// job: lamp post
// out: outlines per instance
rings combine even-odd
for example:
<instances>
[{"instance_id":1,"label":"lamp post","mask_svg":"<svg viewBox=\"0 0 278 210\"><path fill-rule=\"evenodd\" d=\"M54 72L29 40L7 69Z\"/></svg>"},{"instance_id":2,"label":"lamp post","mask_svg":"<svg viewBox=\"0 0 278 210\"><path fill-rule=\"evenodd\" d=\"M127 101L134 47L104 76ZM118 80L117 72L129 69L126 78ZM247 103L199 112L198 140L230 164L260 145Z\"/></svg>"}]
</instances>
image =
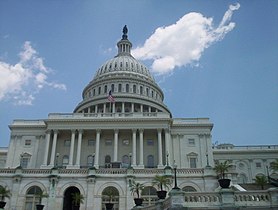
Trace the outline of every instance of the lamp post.
<instances>
[{"instance_id":1,"label":"lamp post","mask_svg":"<svg viewBox=\"0 0 278 210\"><path fill-rule=\"evenodd\" d=\"M174 166L173 164L174 172L174 178L175 184L173 189L179 190L180 189L177 185L177 179L176 175L177 169L177 165L175 161L174 162Z\"/></svg>"}]
</instances>

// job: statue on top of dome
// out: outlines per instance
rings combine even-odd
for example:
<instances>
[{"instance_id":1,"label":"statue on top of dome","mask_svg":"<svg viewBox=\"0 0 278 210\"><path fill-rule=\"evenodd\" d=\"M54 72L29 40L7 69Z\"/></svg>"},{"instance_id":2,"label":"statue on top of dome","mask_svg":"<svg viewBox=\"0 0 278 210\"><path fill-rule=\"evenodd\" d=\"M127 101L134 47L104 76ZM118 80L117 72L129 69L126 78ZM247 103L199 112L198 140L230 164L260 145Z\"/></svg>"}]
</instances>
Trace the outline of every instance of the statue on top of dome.
<instances>
[{"instance_id":1,"label":"statue on top of dome","mask_svg":"<svg viewBox=\"0 0 278 210\"><path fill-rule=\"evenodd\" d=\"M126 25L123 27L123 32L122 39L127 39L127 37L128 29Z\"/></svg>"}]
</instances>

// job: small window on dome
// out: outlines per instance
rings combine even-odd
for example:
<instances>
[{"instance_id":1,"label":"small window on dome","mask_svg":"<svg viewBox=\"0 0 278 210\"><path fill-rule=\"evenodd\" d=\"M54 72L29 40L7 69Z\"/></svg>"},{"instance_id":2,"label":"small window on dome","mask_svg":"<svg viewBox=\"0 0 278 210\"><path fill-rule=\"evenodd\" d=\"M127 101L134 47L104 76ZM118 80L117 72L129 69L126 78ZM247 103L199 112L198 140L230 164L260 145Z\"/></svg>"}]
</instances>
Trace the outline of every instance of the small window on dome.
<instances>
[{"instance_id":1,"label":"small window on dome","mask_svg":"<svg viewBox=\"0 0 278 210\"><path fill-rule=\"evenodd\" d=\"M122 84L118 84L118 92L122 92Z\"/></svg>"},{"instance_id":2,"label":"small window on dome","mask_svg":"<svg viewBox=\"0 0 278 210\"><path fill-rule=\"evenodd\" d=\"M111 84L111 92L114 92L114 84Z\"/></svg>"},{"instance_id":3,"label":"small window on dome","mask_svg":"<svg viewBox=\"0 0 278 210\"><path fill-rule=\"evenodd\" d=\"M117 63L115 63L115 68L117 68Z\"/></svg>"},{"instance_id":4,"label":"small window on dome","mask_svg":"<svg viewBox=\"0 0 278 210\"><path fill-rule=\"evenodd\" d=\"M98 90L98 95L102 94L101 93L101 87L99 87Z\"/></svg>"},{"instance_id":5,"label":"small window on dome","mask_svg":"<svg viewBox=\"0 0 278 210\"><path fill-rule=\"evenodd\" d=\"M93 89L93 96L95 96L95 89Z\"/></svg>"},{"instance_id":6,"label":"small window on dome","mask_svg":"<svg viewBox=\"0 0 278 210\"><path fill-rule=\"evenodd\" d=\"M133 93L136 93L136 85L133 85Z\"/></svg>"},{"instance_id":7,"label":"small window on dome","mask_svg":"<svg viewBox=\"0 0 278 210\"><path fill-rule=\"evenodd\" d=\"M149 88L146 88L146 95L149 96Z\"/></svg>"},{"instance_id":8,"label":"small window on dome","mask_svg":"<svg viewBox=\"0 0 278 210\"><path fill-rule=\"evenodd\" d=\"M107 85L105 85L104 88L104 93L107 93Z\"/></svg>"},{"instance_id":9,"label":"small window on dome","mask_svg":"<svg viewBox=\"0 0 278 210\"><path fill-rule=\"evenodd\" d=\"M140 94L143 94L143 88L144 87L140 86Z\"/></svg>"},{"instance_id":10,"label":"small window on dome","mask_svg":"<svg viewBox=\"0 0 278 210\"><path fill-rule=\"evenodd\" d=\"M126 92L129 93L129 84L126 84Z\"/></svg>"},{"instance_id":11,"label":"small window on dome","mask_svg":"<svg viewBox=\"0 0 278 210\"><path fill-rule=\"evenodd\" d=\"M154 91L152 89L151 94L152 99L154 96Z\"/></svg>"},{"instance_id":12,"label":"small window on dome","mask_svg":"<svg viewBox=\"0 0 278 210\"><path fill-rule=\"evenodd\" d=\"M120 67L122 67L123 66L121 61L120 63Z\"/></svg>"},{"instance_id":13,"label":"small window on dome","mask_svg":"<svg viewBox=\"0 0 278 210\"><path fill-rule=\"evenodd\" d=\"M128 62L126 62L126 66L128 69Z\"/></svg>"},{"instance_id":14,"label":"small window on dome","mask_svg":"<svg viewBox=\"0 0 278 210\"><path fill-rule=\"evenodd\" d=\"M131 63L131 67L133 68L133 63Z\"/></svg>"}]
</instances>

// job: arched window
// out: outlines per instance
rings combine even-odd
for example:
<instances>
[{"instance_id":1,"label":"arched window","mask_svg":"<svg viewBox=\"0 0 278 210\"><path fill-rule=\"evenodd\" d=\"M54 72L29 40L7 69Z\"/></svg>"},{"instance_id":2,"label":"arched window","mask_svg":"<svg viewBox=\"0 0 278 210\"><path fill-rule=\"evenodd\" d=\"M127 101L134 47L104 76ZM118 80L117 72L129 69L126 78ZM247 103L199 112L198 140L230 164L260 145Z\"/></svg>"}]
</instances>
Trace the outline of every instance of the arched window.
<instances>
[{"instance_id":1,"label":"arched window","mask_svg":"<svg viewBox=\"0 0 278 210\"><path fill-rule=\"evenodd\" d=\"M87 157L87 166L91 167L92 166L94 165L94 156L90 155Z\"/></svg>"},{"instance_id":2,"label":"arched window","mask_svg":"<svg viewBox=\"0 0 278 210\"><path fill-rule=\"evenodd\" d=\"M140 86L140 93L142 96L143 92L143 88L144 87Z\"/></svg>"},{"instance_id":3,"label":"arched window","mask_svg":"<svg viewBox=\"0 0 278 210\"><path fill-rule=\"evenodd\" d=\"M115 88L113 83L112 85L111 83L111 92L114 92L114 88Z\"/></svg>"},{"instance_id":4,"label":"arched window","mask_svg":"<svg viewBox=\"0 0 278 210\"><path fill-rule=\"evenodd\" d=\"M119 191L114 187L110 186L106 188L105 188L102 193L102 210L106 210L106 208L105 204L107 203L111 203L115 204L113 206L113 210L119 210Z\"/></svg>"},{"instance_id":5,"label":"arched window","mask_svg":"<svg viewBox=\"0 0 278 210\"><path fill-rule=\"evenodd\" d=\"M149 96L149 88L146 88L146 95Z\"/></svg>"},{"instance_id":6,"label":"arched window","mask_svg":"<svg viewBox=\"0 0 278 210\"><path fill-rule=\"evenodd\" d=\"M63 157L62 164L63 166L67 166L69 163L69 156L68 155L64 155Z\"/></svg>"},{"instance_id":7,"label":"arched window","mask_svg":"<svg viewBox=\"0 0 278 210\"><path fill-rule=\"evenodd\" d=\"M102 94L101 93L101 85L98 89L98 95Z\"/></svg>"},{"instance_id":8,"label":"arched window","mask_svg":"<svg viewBox=\"0 0 278 210\"><path fill-rule=\"evenodd\" d=\"M149 206L155 204L155 203L158 199L157 195L157 191L154 187L150 186L148 186L143 189L141 194L144 201L143 201L146 206Z\"/></svg>"},{"instance_id":9,"label":"arched window","mask_svg":"<svg viewBox=\"0 0 278 210\"><path fill-rule=\"evenodd\" d=\"M27 190L26 195L25 210L36 210L36 205L40 203L40 198L36 195L41 194L42 194L42 191L40 187L36 186L33 186L31 187Z\"/></svg>"},{"instance_id":10,"label":"arched window","mask_svg":"<svg viewBox=\"0 0 278 210\"><path fill-rule=\"evenodd\" d=\"M136 93L136 85L133 85L133 93Z\"/></svg>"},{"instance_id":11,"label":"arched window","mask_svg":"<svg viewBox=\"0 0 278 210\"><path fill-rule=\"evenodd\" d=\"M154 168L154 156L152 155L148 155L147 158L147 168Z\"/></svg>"},{"instance_id":12,"label":"arched window","mask_svg":"<svg viewBox=\"0 0 278 210\"><path fill-rule=\"evenodd\" d=\"M126 84L126 92L129 93L129 84Z\"/></svg>"},{"instance_id":13,"label":"arched window","mask_svg":"<svg viewBox=\"0 0 278 210\"><path fill-rule=\"evenodd\" d=\"M107 85L105 85L104 88L104 93L107 93Z\"/></svg>"},{"instance_id":14,"label":"arched window","mask_svg":"<svg viewBox=\"0 0 278 210\"><path fill-rule=\"evenodd\" d=\"M118 92L122 92L122 84L118 84Z\"/></svg>"},{"instance_id":15,"label":"arched window","mask_svg":"<svg viewBox=\"0 0 278 210\"><path fill-rule=\"evenodd\" d=\"M111 166L111 156L110 155L106 155L105 158L105 168L110 168Z\"/></svg>"},{"instance_id":16,"label":"arched window","mask_svg":"<svg viewBox=\"0 0 278 210\"><path fill-rule=\"evenodd\" d=\"M124 155L122 158L122 167L124 168L128 168L130 161L128 155Z\"/></svg>"},{"instance_id":17,"label":"arched window","mask_svg":"<svg viewBox=\"0 0 278 210\"><path fill-rule=\"evenodd\" d=\"M181 189L185 192L197 192L197 191L194 187L190 186L186 186Z\"/></svg>"}]
</instances>

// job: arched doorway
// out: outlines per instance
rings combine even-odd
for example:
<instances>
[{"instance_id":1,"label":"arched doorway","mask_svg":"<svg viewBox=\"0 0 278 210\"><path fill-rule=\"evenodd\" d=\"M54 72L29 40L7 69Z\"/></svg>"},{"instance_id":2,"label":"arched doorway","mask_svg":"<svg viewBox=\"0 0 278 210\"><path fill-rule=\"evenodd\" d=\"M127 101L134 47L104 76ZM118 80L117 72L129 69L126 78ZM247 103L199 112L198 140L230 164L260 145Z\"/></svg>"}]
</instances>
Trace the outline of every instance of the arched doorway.
<instances>
[{"instance_id":1,"label":"arched doorway","mask_svg":"<svg viewBox=\"0 0 278 210\"><path fill-rule=\"evenodd\" d=\"M76 193L80 193L79 189L76 187L72 186L72 187L67 188L64 193L63 206L63 210L71 210L75 209L72 207L74 207L73 203L72 194Z\"/></svg>"},{"instance_id":2,"label":"arched doorway","mask_svg":"<svg viewBox=\"0 0 278 210\"><path fill-rule=\"evenodd\" d=\"M118 189L112 186L108 186L110 187L107 187L103 190L102 195L102 210L106 210L105 204L107 203L111 203L115 204L113 206L113 210L119 210L119 191L117 190Z\"/></svg>"}]
</instances>

